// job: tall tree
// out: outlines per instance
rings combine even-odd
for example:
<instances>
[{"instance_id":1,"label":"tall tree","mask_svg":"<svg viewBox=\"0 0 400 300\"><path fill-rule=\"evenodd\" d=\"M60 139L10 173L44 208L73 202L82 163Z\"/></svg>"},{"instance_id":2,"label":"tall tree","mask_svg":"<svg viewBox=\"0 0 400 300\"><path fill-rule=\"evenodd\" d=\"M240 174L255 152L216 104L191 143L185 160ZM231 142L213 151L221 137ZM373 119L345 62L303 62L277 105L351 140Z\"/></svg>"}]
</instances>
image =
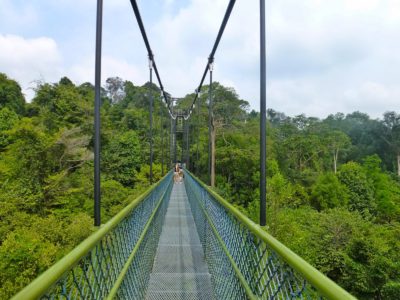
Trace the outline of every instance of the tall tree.
<instances>
[{"instance_id":1,"label":"tall tree","mask_svg":"<svg viewBox=\"0 0 400 300\"><path fill-rule=\"evenodd\" d=\"M371 187L368 181L367 176L364 169L358 164L354 162L349 162L349 163L342 165L338 173L338 177L341 183L345 185L349 191L349 209L352 211L359 211L363 216L368 218L376 213L376 202L374 201L373 192Z\"/></svg>"},{"instance_id":2,"label":"tall tree","mask_svg":"<svg viewBox=\"0 0 400 300\"><path fill-rule=\"evenodd\" d=\"M391 112L387 112L384 114L384 118L382 122L383 126L383 133L381 136L390 148L396 159L397 170L397 174L400 178L400 115L393 111Z\"/></svg>"},{"instance_id":3,"label":"tall tree","mask_svg":"<svg viewBox=\"0 0 400 300\"><path fill-rule=\"evenodd\" d=\"M346 207L348 202L349 196L349 191L345 185L341 184L337 177L332 173L327 173L319 176L315 184L312 188L311 199L312 204L316 209L321 210L338 207Z\"/></svg>"},{"instance_id":4,"label":"tall tree","mask_svg":"<svg viewBox=\"0 0 400 300\"><path fill-rule=\"evenodd\" d=\"M373 191L374 197L377 204L377 213L378 221L385 222L390 222L393 220L400 220L400 185L390 176L382 171L381 167L382 161L377 154L366 157L363 162L363 167L366 172L371 188Z\"/></svg>"},{"instance_id":5,"label":"tall tree","mask_svg":"<svg viewBox=\"0 0 400 300\"><path fill-rule=\"evenodd\" d=\"M337 172L337 165L339 156L339 152L349 148L348 147L352 144L350 139L346 134L341 131L337 130L334 131L328 132L325 138L327 143L327 146L330 152L333 157L333 168L335 175Z\"/></svg>"},{"instance_id":6,"label":"tall tree","mask_svg":"<svg viewBox=\"0 0 400 300\"><path fill-rule=\"evenodd\" d=\"M22 93L20 85L14 80L10 79L4 74L0 72L0 109L4 107L8 107L10 109L14 111L18 114L23 114L25 111L25 99Z\"/></svg>"},{"instance_id":7,"label":"tall tree","mask_svg":"<svg viewBox=\"0 0 400 300\"><path fill-rule=\"evenodd\" d=\"M113 104L119 103L125 96L125 81L118 77L111 77L106 80L106 89L107 95L111 100Z\"/></svg>"},{"instance_id":8,"label":"tall tree","mask_svg":"<svg viewBox=\"0 0 400 300\"><path fill-rule=\"evenodd\" d=\"M241 100L233 88L227 88L223 86L218 82L214 82L212 87L213 95L213 109L211 121L211 182L211 186L215 186L215 173L216 137L219 131L226 127L233 126L235 120L245 120L246 111L249 105L247 101Z\"/></svg>"},{"instance_id":9,"label":"tall tree","mask_svg":"<svg viewBox=\"0 0 400 300\"><path fill-rule=\"evenodd\" d=\"M6 107L2 108L0 108L0 152L4 147L8 145L9 141L9 135L7 131L13 128L13 126L17 123L18 119L18 115L13 111Z\"/></svg>"}]
</instances>

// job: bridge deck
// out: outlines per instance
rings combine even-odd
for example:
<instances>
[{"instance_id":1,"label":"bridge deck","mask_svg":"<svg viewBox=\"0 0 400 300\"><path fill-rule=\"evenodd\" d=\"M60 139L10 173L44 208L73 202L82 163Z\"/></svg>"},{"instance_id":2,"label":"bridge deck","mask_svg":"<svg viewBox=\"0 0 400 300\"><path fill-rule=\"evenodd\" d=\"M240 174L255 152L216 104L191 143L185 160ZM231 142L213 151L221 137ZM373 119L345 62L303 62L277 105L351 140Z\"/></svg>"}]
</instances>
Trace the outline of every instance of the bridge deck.
<instances>
[{"instance_id":1,"label":"bridge deck","mask_svg":"<svg viewBox=\"0 0 400 300\"><path fill-rule=\"evenodd\" d=\"M147 293L147 299L214 299L211 284L211 277L205 260L203 251L195 225L188 201L184 184L174 184L161 235Z\"/></svg>"}]
</instances>

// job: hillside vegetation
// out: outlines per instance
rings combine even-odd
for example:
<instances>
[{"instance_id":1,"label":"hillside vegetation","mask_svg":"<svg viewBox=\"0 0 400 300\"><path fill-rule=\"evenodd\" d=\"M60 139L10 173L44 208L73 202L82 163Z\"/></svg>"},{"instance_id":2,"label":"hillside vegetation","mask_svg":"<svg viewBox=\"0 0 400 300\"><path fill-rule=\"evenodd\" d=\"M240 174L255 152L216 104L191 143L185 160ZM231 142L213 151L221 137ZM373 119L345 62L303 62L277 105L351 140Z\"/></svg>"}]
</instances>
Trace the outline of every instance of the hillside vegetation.
<instances>
[{"instance_id":1,"label":"hillside vegetation","mask_svg":"<svg viewBox=\"0 0 400 300\"><path fill-rule=\"evenodd\" d=\"M280 112L269 109L267 131L267 230L290 248L360 299L400 299L400 115L394 112L387 112L379 119L372 119L361 111L349 114L335 113L322 120L300 114L291 118ZM0 73L0 299L8 299L73 248L93 231L93 110L94 88L89 82L77 86L65 76L57 83L38 83L32 103L27 103L17 82ZM165 154L165 170L172 165L169 141L170 122L156 85L137 86L119 78L108 78L102 92L102 166L102 220L104 223L149 186L149 105L148 98L151 92L155 100L154 117L154 171L156 181L161 177L161 156ZM213 86L214 104L213 133L215 137L216 172L215 183L217 191L257 223L259 212L259 113L248 110L248 103L240 98L233 89L215 82ZM190 157L189 168L207 182L208 144L208 130L207 85L190 120ZM188 108L194 96L188 95L177 103L178 107ZM182 157L182 136L178 135L178 159Z\"/></svg>"}]
</instances>

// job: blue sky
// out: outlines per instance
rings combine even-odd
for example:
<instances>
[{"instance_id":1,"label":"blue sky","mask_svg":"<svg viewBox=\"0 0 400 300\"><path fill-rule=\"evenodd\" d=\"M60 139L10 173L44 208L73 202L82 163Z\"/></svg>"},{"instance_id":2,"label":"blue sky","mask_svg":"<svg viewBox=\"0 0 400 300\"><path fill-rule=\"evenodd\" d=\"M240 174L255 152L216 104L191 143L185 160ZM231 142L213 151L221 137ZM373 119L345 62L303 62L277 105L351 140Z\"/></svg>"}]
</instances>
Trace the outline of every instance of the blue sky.
<instances>
[{"instance_id":1,"label":"blue sky","mask_svg":"<svg viewBox=\"0 0 400 300\"><path fill-rule=\"evenodd\" d=\"M374 119L390 109L400 112L400 0L339 0L333 1L311 0L280 0L267 2L267 28L268 74L267 106L293 116L301 113L321 117L340 111L346 113L358 110L369 113ZM19 81L29 99L33 94L31 88L36 80L55 82L65 74L77 83L94 80L94 68L95 0L31 0L0 0L0 71ZM225 10L228 0L143 0L138 2L155 56L166 90L176 97L192 92L198 84ZM258 0L238 0L236 4L216 57L214 77L223 84L234 87L242 98L250 102L252 108L258 110L259 90ZM103 80L110 76L118 76L142 85L148 78L147 56L129 0L104 0Z\"/></svg>"}]
</instances>

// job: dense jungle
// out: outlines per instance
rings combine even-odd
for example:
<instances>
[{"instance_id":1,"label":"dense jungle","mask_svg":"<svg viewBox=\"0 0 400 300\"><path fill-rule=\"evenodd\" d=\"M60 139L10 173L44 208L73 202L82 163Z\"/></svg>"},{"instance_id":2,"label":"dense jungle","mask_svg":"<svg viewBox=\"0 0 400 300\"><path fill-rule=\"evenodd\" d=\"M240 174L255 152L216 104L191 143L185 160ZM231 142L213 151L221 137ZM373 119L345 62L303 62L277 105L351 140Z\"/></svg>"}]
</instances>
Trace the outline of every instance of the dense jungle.
<instances>
[{"instance_id":1,"label":"dense jungle","mask_svg":"<svg viewBox=\"0 0 400 300\"><path fill-rule=\"evenodd\" d=\"M287 246L359 299L400 299L400 114L389 111L376 120L359 111L347 114L335 112L323 119L307 116L301 112L296 116L289 116L269 108L267 116L267 225L265 229ZM67 253L94 231L93 221L93 120L94 86L89 83L77 85L65 76L58 83L37 82L33 99L28 103L17 81L0 72L0 299L8 299ZM102 221L106 221L149 187L149 95L154 98L154 162L153 169L156 181L173 165L170 143L171 122L157 86L147 83L141 86L117 77L107 79L102 90L102 149L101 153L102 183ZM247 101L242 99L233 88L226 87L216 82L213 86L213 133L215 140L215 190L257 223L259 213L259 113L250 109ZM189 128L190 152L188 168L208 183L208 86L205 86L188 124ZM190 94L177 100L176 107L183 109L189 107L194 95ZM180 161L184 155L183 137L178 135L177 156Z\"/></svg>"}]
</instances>

